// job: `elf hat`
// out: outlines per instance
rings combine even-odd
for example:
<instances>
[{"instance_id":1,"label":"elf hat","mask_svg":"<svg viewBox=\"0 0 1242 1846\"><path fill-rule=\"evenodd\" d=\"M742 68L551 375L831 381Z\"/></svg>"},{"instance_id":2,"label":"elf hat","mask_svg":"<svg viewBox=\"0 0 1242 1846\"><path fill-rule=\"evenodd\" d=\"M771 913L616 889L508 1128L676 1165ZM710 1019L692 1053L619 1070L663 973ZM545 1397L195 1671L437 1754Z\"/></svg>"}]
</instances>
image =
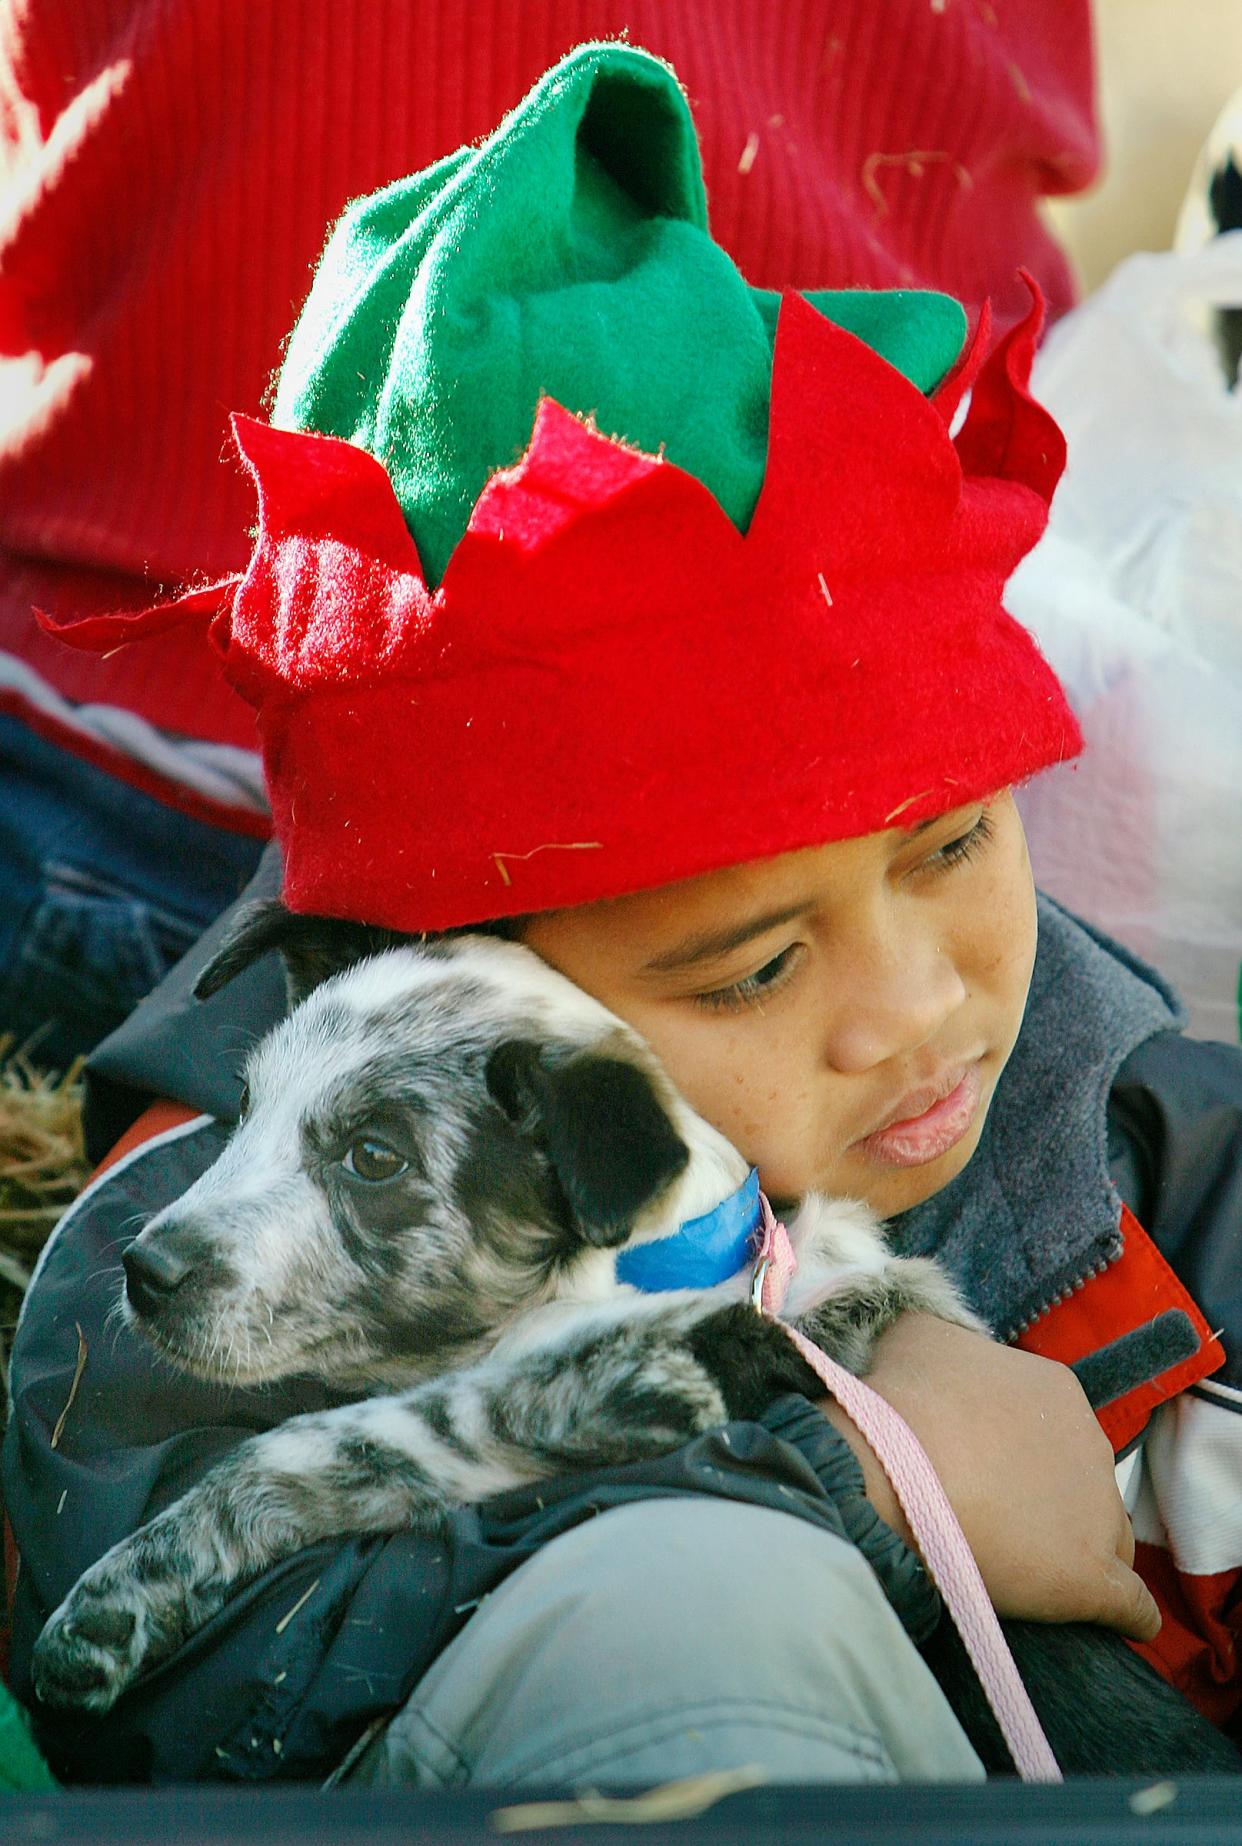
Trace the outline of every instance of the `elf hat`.
<instances>
[{"instance_id":1,"label":"elf hat","mask_svg":"<svg viewBox=\"0 0 1242 1846\"><path fill-rule=\"evenodd\" d=\"M1019 780L1081 747L1075 719L1033 640L1000 607L1005 579L1040 534L1065 451L1055 424L1026 394L1039 307L981 367L986 325L959 360L965 317L947 298L903 292L772 296L749 288L708 233L694 128L672 72L644 53L614 45L584 47L552 70L487 141L351 207L329 243L288 352L271 427L236 417L234 435L259 492L258 542L245 577L144 614L79 623L79 644L112 646L214 608L213 635L230 678L256 706L290 907L418 932L588 901L797 848L920 821ZM971 411L955 441L948 422L971 384Z\"/></svg>"}]
</instances>

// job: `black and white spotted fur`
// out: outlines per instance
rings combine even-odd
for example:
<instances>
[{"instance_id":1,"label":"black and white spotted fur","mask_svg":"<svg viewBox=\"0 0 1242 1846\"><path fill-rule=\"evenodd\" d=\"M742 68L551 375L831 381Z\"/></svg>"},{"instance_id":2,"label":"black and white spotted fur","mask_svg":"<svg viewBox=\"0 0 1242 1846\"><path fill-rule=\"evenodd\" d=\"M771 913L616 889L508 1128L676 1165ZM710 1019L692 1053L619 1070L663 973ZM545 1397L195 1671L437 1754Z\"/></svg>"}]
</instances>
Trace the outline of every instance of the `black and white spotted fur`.
<instances>
[{"instance_id":1,"label":"black and white spotted fur","mask_svg":"<svg viewBox=\"0 0 1242 1846\"><path fill-rule=\"evenodd\" d=\"M241 1581L325 1536L435 1525L450 1508L543 1477L666 1452L726 1418L756 1415L781 1389L823 1392L784 1334L749 1307L747 1273L710 1290L647 1295L616 1281L617 1250L665 1235L734 1192L748 1169L733 1147L686 1106L643 1041L618 1019L518 944L480 935L388 949L321 980L332 946L353 953L356 939L266 908L249 918L199 984L208 990L279 938L300 1004L257 1046L248 1063L243 1119L218 1160L182 1198L153 1217L126 1252L126 1315L164 1355L200 1377L248 1384L313 1373L362 1400L294 1420L244 1442L181 1499L88 1570L46 1626L35 1651L34 1678L40 1699L100 1710L202 1625ZM980 1325L934 1262L892 1256L871 1213L855 1203L808 1198L788 1225L799 1263L786 1314L852 1370L864 1370L876 1335L909 1308Z\"/></svg>"},{"instance_id":2,"label":"black and white spotted fur","mask_svg":"<svg viewBox=\"0 0 1242 1846\"><path fill-rule=\"evenodd\" d=\"M270 947L284 953L294 1008L249 1057L242 1121L214 1166L144 1228L126 1253L125 1315L165 1355L197 1376L243 1385L312 1373L360 1399L247 1439L184 1496L89 1569L43 1628L32 1667L41 1700L100 1712L204 1623L242 1581L322 1537L436 1525L452 1507L552 1475L660 1454L727 1418L756 1416L780 1390L824 1393L785 1335L749 1307L747 1274L707 1291L644 1295L616 1281L616 1252L710 1210L745 1178L745 1162L677 1093L647 1046L623 1023L514 942L472 935L415 946L352 926L295 917L273 903L247 912L198 983L208 994ZM1096 1628L1004 1624L1062 1766L1101 1774L1238 1768L1232 1747L1116 1637ZM799 1263L785 1315L852 1371L863 1372L878 1333L909 1308L980 1327L934 1262L894 1257L864 1206L810 1197L788 1222ZM934 1668L987 1766L1006 1770L1009 1758L961 1647L943 1622L931 1649Z\"/></svg>"}]
</instances>

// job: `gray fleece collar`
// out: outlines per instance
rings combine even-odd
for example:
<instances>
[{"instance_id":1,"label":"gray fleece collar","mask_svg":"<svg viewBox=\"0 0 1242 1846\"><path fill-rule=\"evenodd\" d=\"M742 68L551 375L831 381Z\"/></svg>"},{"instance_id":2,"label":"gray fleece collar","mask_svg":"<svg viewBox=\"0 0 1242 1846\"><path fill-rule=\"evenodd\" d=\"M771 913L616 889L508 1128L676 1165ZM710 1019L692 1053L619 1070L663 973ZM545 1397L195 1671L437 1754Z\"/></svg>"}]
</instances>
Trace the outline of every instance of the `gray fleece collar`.
<instances>
[{"instance_id":1,"label":"gray fleece collar","mask_svg":"<svg viewBox=\"0 0 1242 1846\"><path fill-rule=\"evenodd\" d=\"M890 1221L889 1238L902 1255L938 1255L1000 1339L1007 1339L1120 1253L1120 1199L1108 1172L1106 1107L1112 1086L1124 1058L1153 1034L1185 1024L1177 998L1154 971L1041 894L1038 900L1038 949L1026 1011L1016 1047L999 1082L978 1148L965 1170L937 1196Z\"/></svg>"}]
</instances>

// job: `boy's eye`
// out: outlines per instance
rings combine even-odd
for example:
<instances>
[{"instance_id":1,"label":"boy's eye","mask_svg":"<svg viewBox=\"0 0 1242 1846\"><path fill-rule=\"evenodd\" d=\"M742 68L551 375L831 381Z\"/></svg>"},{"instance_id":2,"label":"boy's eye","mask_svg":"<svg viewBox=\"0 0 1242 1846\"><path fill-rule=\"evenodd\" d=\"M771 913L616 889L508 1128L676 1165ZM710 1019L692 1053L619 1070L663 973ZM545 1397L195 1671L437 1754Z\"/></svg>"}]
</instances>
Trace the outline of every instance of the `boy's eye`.
<instances>
[{"instance_id":1,"label":"boy's eye","mask_svg":"<svg viewBox=\"0 0 1242 1846\"><path fill-rule=\"evenodd\" d=\"M963 834L933 852L924 863L932 870L942 870L963 863L983 850L993 837L994 826L990 813L985 809L974 824Z\"/></svg>"},{"instance_id":2,"label":"boy's eye","mask_svg":"<svg viewBox=\"0 0 1242 1846\"><path fill-rule=\"evenodd\" d=\"M752 974L739 981L718 989L694 996L695 1004L709 1010L732 1010L760 1003L778 989L791 974L799 954L800 945L795 944L782 951Z\"/></svg>"},{"instance_id":3,"label":"boy's eye","mask_svg":"<svg viewBox=\"0 0 1242 1846\"><path fill-rule=\"evenodd\" d=\"M366 1183L380 1183L397 1177L408 1169L409 1162L386 1143L372 1137L360 1137L350 1145L342 1161L343 1169Z\"/></svg>"}]
</instances>

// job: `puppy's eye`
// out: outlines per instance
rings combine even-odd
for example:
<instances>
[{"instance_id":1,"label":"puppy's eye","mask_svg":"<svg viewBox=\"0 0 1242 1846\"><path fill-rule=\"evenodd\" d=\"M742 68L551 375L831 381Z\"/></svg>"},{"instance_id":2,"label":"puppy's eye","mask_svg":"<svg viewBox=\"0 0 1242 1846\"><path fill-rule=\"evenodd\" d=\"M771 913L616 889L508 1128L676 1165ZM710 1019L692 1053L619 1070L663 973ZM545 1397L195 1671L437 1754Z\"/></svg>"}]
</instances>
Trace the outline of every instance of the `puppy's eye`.
<instances>
[{"instance_id":1,"label":"puppy's eye","mask_svg":"<svg viewBox=\"0 0 1242 1846\"><path fill-rule=\"evenodd\" d=\"M410 1163L384 1142L364 1136L351 1144L346 1153L342 1163L346 1171L365 1182L376 1183L391 1180L407 1170Z\"/></svg>"}]
</instances>

